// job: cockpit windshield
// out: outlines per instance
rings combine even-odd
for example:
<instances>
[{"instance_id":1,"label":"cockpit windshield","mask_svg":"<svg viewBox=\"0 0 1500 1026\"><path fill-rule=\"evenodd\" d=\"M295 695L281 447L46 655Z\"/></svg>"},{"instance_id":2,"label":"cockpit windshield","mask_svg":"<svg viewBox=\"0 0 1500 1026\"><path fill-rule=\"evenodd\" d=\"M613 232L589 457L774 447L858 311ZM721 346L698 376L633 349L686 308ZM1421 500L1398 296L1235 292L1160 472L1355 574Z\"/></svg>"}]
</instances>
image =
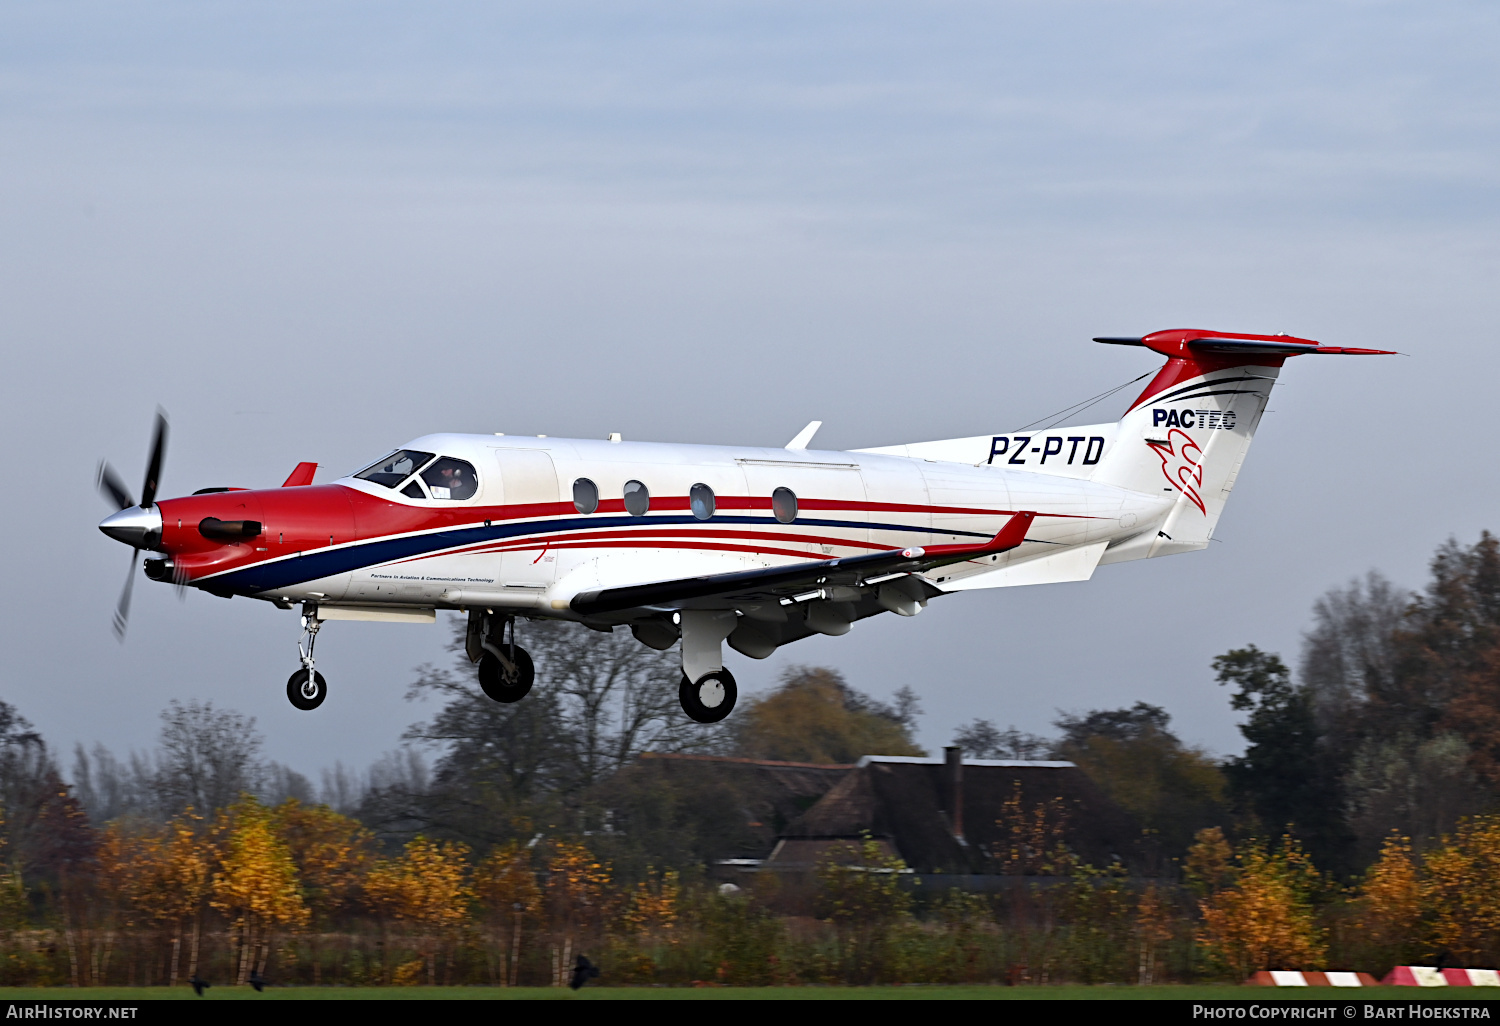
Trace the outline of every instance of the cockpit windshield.
<instances>
[{"instance_id":1,"label":"cockpit windshield","mask_svg":"<svg viewBox=\"0 0 1500 1026\"><path fill-rule=\"evenodd\" d=\"M366 480L393 489L433 458L434 453L406 450L400 450L356 474L354 478Z\"/></svg>"},{"instance_id":2,"label":"cockpit windshield","mask_svg":"<svg viewBox=\"0 0 1500 1026\"><path fill-rule=\"evenodd\" d=\"M449 457L441 457L420 475L434 499L464 500L473 496L477 489L477 478L474 468L470 463Z\"/></svg>"}]
</instances>

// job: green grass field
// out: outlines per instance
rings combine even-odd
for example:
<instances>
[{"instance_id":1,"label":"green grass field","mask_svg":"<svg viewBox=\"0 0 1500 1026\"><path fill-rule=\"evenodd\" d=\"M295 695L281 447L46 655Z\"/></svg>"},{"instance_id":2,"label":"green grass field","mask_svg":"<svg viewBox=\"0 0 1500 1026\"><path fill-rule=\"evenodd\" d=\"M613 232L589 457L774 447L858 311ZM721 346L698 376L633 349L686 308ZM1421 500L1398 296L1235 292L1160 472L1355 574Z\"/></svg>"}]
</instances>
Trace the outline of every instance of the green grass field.
<instances>
[{"instance_id":1,"label":"green grass field","mask_svg":"<svg viewBox=\"0 0 1500 1026\"><path fill-rule=\"evenodd\" d=\"M1500 998L1500 989L1387 987L1358 989L1316 988L1269 988L1221 985L1109 986L915 986L893 987L662 988L587 987L578 992L552 988L431 987L384 988L311 987L273 988L258 994L249 987L214 986L200 999L188 988L0 988L0 1001L36 1000L55 1001L81 1000L140 1001L179 1000L205 1001L354 1000L870 1000L934 999L1185 1000L1413 999L1438 1000Z\"/></svg>"}]
</instances>

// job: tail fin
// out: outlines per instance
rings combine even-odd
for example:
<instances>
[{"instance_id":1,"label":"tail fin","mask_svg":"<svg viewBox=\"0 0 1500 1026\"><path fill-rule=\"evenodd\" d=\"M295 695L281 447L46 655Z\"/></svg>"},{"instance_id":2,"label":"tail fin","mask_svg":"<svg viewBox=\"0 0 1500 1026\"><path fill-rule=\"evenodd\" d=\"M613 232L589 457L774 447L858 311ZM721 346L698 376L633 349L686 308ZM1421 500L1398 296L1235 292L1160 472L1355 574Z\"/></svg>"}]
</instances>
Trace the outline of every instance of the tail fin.
<instances>
[{"instance_id":1,"label":"tail fin","mask_svg":"<svg viewBox=\"0 0 1500 1026\"><path fill-rule=\"evenodd\" d=\"M1169 357L1167 362L1120 421L1111 444L1090 479L1148 493L1176 492L1177 502L1158 529L1112 547L1100 562L1113 563L1206 548L1236 479L1283 362L1291 356L1307 354L1373 355L1384 351L1325 347L1309 340L1284 336L1230 334L1174 329L1136 338L1096 338L1096 342L1144 346Z\"/></svg>"}]
</instances>

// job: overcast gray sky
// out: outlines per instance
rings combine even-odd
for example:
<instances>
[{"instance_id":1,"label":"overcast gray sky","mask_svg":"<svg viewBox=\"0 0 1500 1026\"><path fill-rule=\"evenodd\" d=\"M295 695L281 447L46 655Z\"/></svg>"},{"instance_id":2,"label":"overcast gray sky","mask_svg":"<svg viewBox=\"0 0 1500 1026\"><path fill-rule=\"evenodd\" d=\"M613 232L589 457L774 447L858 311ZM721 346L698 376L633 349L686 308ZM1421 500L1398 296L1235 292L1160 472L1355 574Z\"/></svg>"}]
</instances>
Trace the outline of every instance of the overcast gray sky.
<instances>
[{"instance_id":1,"label":"overcast gray sky","mask_svg":"<svg viewBox=\"0 0 1500 1026\"><path fill-rule=\"evenodd\" d=\"M1008 430L1151 369L1155 357L1087 339L1173 327L1295 334L1409 356L1291 362L1208 552L1102 568L1091 583L975 593L937 601L919 618L866 620L845 638L804 640L762 663L731 654L730 666L752 692L793 661L832 665L878 696L909 683L924 696L923 743L938 747L975 715L1044 732L1057 711L1162 703L1185 738L1230 753L1240 742L1210 658L1247 641L1294 656L1315 596L1374 566L1416 586L1437 543L1499 525L1495 470L1497 83L1500 7L1482 2L580 3L22 2L0 5L0 395L14 483L0 512L6 536L3 693L58 746L101 740L118 750L149 745L167 699L201 697L257 717L272 756L310 774L335 759L364 766L430 710L401 699L415 664L443 658L444 631L426 626L333 623L318 648L332 696L317 714L296 713L283 696L295 660L296 614L139 583L129 641L121 648L108 629L127 554L93 527L107 511L91 486L95 461L107 456L136 488L157 403L173 418L164 495L211 485L274 486L302 459L335 476L415 435L443 430L779 445L816 417L822 446L854 447Z\"/></svg>"}]
</instances>

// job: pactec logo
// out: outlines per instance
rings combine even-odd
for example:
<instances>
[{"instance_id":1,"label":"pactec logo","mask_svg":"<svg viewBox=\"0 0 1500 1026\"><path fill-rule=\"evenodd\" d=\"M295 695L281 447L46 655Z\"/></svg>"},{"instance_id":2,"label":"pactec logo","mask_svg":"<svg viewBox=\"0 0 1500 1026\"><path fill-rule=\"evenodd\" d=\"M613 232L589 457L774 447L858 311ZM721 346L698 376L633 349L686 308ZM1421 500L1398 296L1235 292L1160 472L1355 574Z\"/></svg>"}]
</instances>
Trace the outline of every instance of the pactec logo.
<instances>
[{"instance_id":1,"label":"pactec logo","mask_svg":"<svg viewBox=\"0 0 1500 1026\"><path fill-rule=\"evenodd\" d=\"M1206 508L1201 496L1203 473L1201 462L1203 451L1186 433L1179 429L1170 431L1165 441L1146 440L1162 461L1162 470L1168 481L1188 498L1206 515Z\"/></svg>"},{"instance_id":2,"label":"pactec logo","mask_svg":"<svg viewBox=\"0 0 1500 1026\"><path fill-rule=\"evenodd\" d=\"M1203 428L1213 430L1229 430L1233 428L1237 419L1234 411L1202 410L1171 410L1156 408L1153 412L1153 427Z\"/></svg>"}]
</instances>

